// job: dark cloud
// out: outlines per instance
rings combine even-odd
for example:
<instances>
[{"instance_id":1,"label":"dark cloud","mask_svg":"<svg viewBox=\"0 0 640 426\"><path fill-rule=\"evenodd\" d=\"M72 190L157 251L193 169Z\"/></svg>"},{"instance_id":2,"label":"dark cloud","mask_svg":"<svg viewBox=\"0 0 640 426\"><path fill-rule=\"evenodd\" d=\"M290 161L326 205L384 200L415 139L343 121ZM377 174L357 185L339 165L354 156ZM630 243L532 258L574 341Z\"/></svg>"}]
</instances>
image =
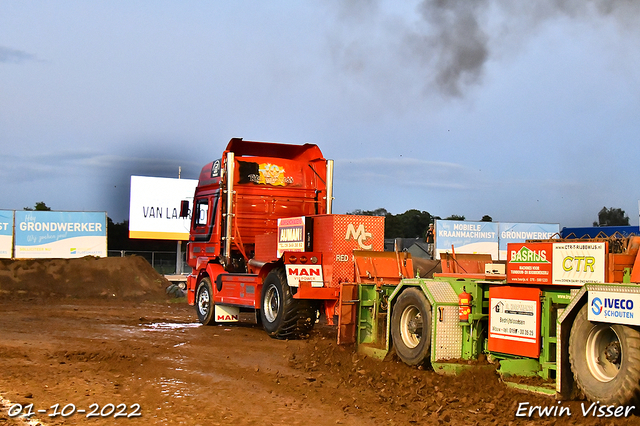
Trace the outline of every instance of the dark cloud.
<instances>
[{"instance_id":1,"label":"dark cloud","mask_svg":"<svg viewBox=\"0 0 640 426\"><path fill-rule=\"evenodd\" d=\"M483 27L484 15L487 5L487 1L442 0L434 1L426 0L419 7L420 14L427 24L427 34L418 34L413 36L416 42L415 51L423 62L431 63L435 72L433 79L439 88L448 95L457 96L462 95L463 87L480 81L485 63L489 56L488 35Z\"/></svg>"},{"instance_id":2,"label":"dark cloud","mask_svg":"<svg viewBox=\"0 0 640 426\"><path fill-rule=\"evenodd\" d=\"M359 35L350 34L343 28L339 28L336 35L331 36L331 52L342 70L357 75L360 81L364 75L385 75L375 68L382 62L391 67L402 67L405 81L407 70L412 70L416 83L423 85L422 91L433 88L448 96L461 98L470 87L482 83L488 61L499 57L506 45L515 53L545 22L563 17L572 20L590 20L597 26L599 19L611 20L622 30L632 29L640 13L640 2L629 0L547 0L531 2L524 2L509 0L424 0L416 4L414 19L401 19L380 6L379 2L371 0L354 0L342 3L337 13L340 19L350 27L356 27ZM370 83L377 87L394 83L388 79L373 78ZM399 88L407 82L395 81ZM385 57L385 61L373 58Z\"/></svg>"},{"instance_id":3,"label":"dark cloud","mask_svg":"<svg viewBox=\"0 0 640 426\"><path fill-rule=\"evenodd\" d=\"M20 63L28 61L36 60L35 55L19 50L11 49L0 45L0 63Z\"/></svg>"}]
</instances>

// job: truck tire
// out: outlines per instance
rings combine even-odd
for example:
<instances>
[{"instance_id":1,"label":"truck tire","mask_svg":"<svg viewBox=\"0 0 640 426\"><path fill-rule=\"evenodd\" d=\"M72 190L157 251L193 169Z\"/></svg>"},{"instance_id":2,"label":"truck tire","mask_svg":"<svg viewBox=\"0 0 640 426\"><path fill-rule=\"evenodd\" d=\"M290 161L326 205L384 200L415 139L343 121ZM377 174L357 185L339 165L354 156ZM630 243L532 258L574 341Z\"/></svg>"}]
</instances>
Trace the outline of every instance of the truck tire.
<instances>
[{"instance_id":1,"label":"truck tire","mask_svg":"<svg viewBox=\"0 0 640 426\"><path fill-rule=\"evenodd\" d=\"M213 291L210 278L206 277L201 280L197 288L195 304L197 314L199 322L205 325L211 325L215 323L214 316Z\"/></svg>"},{"instance_id":2,"label":"truck tire","mask_svg":"<svg viewBox=\"0 0 640 426\"><path fill-rule=\"evenodd\" d=\"M403 362L409 365L418 365L423 363L429 356L431 340L431 305L422 291L417 288L410 288L405 290L401 293L392 309L393 309L391 320L391 333L393 344L397 354Z\"/></svg>"},{"instance_id":3,"label":"truck tire","mask_svg":"<svg viewBox=\"0 0 640 426\"><path fill-rule=\"evenodd\" d=\"M316 312L309 301L294 299L283 269L278 268L271 271L267 276L263 284L261 294L260 319L264 329L271 337L279 339L294 339L307 337L314 325Z\"/></svg>"},{"instance_id":4,"label":"truck tire","mask_svg":"<svg viewBox=\"0 0 640 426\"><path fill-rule=\"evenodd\" d=\"M571 367L577 385L587 399L605 405L617 404L622 405L628 405L640 402L640 332L636 329L625 325L593 322L588 321L588 305L585 304L578 313L572 326L569 342L569 355Z\"/></svg>"}]
</instances>

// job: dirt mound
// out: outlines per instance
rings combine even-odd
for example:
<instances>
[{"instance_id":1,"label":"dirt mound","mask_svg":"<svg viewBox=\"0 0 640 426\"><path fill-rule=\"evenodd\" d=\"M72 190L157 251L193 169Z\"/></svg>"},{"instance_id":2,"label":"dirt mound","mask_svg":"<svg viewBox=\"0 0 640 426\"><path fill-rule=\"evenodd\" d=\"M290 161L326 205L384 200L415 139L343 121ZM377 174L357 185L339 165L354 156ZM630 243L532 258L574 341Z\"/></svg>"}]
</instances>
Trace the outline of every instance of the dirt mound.
<instances>
[{"instance_id":1,"label":"dirt mound","mask_svg":"<svg viewBox=\"0 0 640 426\"><path fill-rule=\"evenodd\" d=\"M165 290L170 283L161 275L156 272L144 258L136 256L124 257L103 258L87 257L74 259L0 260L0 296L6 299L42 298L73 298L78 299L91 298L140 301L145 300L162 300L167 298Z\"/></svg>"},{"instance_id":2,"label":"dirt mound","mask_svg":"<svg viewBox=\"0 0 640 426\"><path fill-rule=\"evenodd\" d=\"M382 362L356 352L355 346L335 345L335 331L316 327L309 340L301 342L301 347L288 358L290 366L304 373L305 380L309 383L307 396L314 401L318 400L339 408L346 414L370 417L379 421L386 418L387 424L405 425L416 424L451 425L562 425L566 424L599 425L609 424L622 425L637 424L637 417L609 419L605 424L604 419L583 415L582 404L589 407L590 403L583 401L555 401L553 397L521 391L509 387L501 381L494 365L488 364L470 366L468 370L453 376L436 374L429 366L413 367L405 365L392 352ZM568 407L572 414L556 417L537 414L516 416L521 403L526 407L521 413L531 407ZM331 394L326 394L325 388L331 389Z\"/></svg>"},{"instance_id":3,"label":"dirt mound","mask_svg":"<svg viewBox=\"0 0 640 426\"><path fill-rule=\"evenodd\" d=\"M337 383L334 403L340 406L345 413L373 413L382 419L388 413L388 419L396 424L449 424L489 424L495 417L512 418L515 412L517 396L509 401L504 398L510 391L500 382L494 366L472 369L458 376L443 376L427 369L408 367L391 354L383 363L355 352L355 347L335 346L335 340L314 333L307 346L290 358L290 366L306 372L309 380L330 380Z\"/></svg>"}]
</instances>

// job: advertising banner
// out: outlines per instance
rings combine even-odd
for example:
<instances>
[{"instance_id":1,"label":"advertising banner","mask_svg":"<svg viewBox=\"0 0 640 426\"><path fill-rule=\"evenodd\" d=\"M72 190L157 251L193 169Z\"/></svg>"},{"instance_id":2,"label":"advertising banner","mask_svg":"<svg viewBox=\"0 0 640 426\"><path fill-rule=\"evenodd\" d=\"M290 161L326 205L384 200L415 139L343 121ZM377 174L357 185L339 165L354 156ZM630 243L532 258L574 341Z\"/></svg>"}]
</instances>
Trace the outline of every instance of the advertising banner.
<instances>
[{"instance_id":1,"label":"advertising banner","mask_svg":"<svg viewBox=\"0 0 640 426\"><path fill-rule=\"evenodd\" d=\"M277 257L280 258L285 251L297 252L301 252L305 251L305 235L306 237L305 226L306 222L304 217L294 217L290 218L278 218L278 228Z\"/></svg>"},{"instance_id":2,"label":"advertising banner","mask_svg":"<svg viewBox=\"0 0 640 426\"><path fill-rule=\"evenodd\" d=\"M491 254L493 260L498 260L498 246L499 230L498 223L485 222L452 221L450 220L437 220L435 225L436 231L436 258L443 252L451 252L452 245L454 246L456 253L483 254Z\"/></svg>"},{"instance_id":3,"label":"advertising banner","mask_svg":"<svg viewBox=\"0 0 640 426\"><path fill-rule=\"evenodd\" d=\"M533 244L521 243L510 243L508 247L507 270L507 278L508 282L516 283L537 284L552 284L552 262L553 252L552 243L537 243Z\"/></svg>"},{"instance_id":4,"label":"advertising banner","mask_svg":"<svg viewBox=\"0 0 640 426\"><path fill-rule=\"evenodd\" d=\"M543 240L550 239L555 235L560 233L559 224L524 223L499 223L499 260L508 260L507 251L507 244L512 243L520 243L529 240Z\"/></svg>"},{"instance_id":5,"label":"advertising banner","mask_svg":"<svg viewBox=\"0 0 640 426\"><path fill-rule=\"evenodd\" d=\"M596 321L632 325L640 325L640 294L635 294L611 292L589 291L588 296L588 321Z\"/></svg>"},{"instance_id":6,"label":"advertising banner","mask_svg":"<svg viewBox=\"0 0 640 426\"><path fill-rule=\"evenodd\" d=\"M497 352L530 357L538 357L540 350L540 300L541 290L533 288L502 286L489 288L490 302L488 350Z\"/></svg>"},{"instance_id":7,"label":"advertising banner","mask_svg":"<svg viewBox=\"0 0 640 426\"><path fill-rule=\"evenodd\" d=\"M181 240L189 240L190 218L179 218L181 200L187 200L192 201L198 181L191 179L181 179L135 176L131 176L129 224L129 237L144 239Z\"/></svg>"},{"instance_id":8,"label":"advertising banner","mask_svg":"<svg viewBox=\"0 0 640 426\"><path fill-rule=\"evenodd\" d=\"M88 256L107 257L107 229L105 212L63 212L41 211L15 211L15 258L27 259L32 258L74 258Z\"/></svg>"},{"instance_id":9,"label":"advertising banner","mask_svg":"<svg viewBox=\"0 0 640 426\"><path fill-rule=\"evenodd\" d=\"M590 283L604 283L606 270L605 259L607 251L606 243L602 242L598 243L594 242L584 242L582 243L553 243L553 258L555 259L553 269L553 284L566 285L572 285Z\"/></svg>"},{"instance_id":10,"label":"advertising banner","mask_svg":"<svg viewBox=\"0 0 640 426\"><path fill-rule=\"evenodd\" d=\"M14 211L0 210L0 258L12 258L13 240Z\"/></svg>"}]
</instances>

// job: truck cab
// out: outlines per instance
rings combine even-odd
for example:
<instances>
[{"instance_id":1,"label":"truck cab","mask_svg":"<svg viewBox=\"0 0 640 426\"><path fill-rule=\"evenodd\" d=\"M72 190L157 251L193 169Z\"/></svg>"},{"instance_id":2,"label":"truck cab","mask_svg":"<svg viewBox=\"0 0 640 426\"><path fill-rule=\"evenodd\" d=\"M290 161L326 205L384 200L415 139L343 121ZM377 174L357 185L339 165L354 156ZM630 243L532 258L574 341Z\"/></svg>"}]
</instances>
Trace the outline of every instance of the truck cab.
<instances>
[{"instance_id":1,"label":"truck cab","mask_svg":"<svg viewBox=\"0 0 640 426\"><path fill-rule=\"evenodd\" d=\"M283 253L278 251L278 221L284 218L296 217L311 223L311 217L331 214L333 162L324 158L319 148L314 144L295 145L250 141L235 138L230 140L221 157L202 168L193 201L190 235L187 247L187 263L194 269L187 279L187 293L188 303L195 305L199 320L204 324L213 324L217 322L237 321L241 311L256 312L258 318L272 337L289 338L304 334L313 326L321 300L294 299L297 288L291 288L284 268ZM308 257L317 263L322 256L311 253ZM299 283L299 278L291 280ZM312 248L308 245L301 248Z\"/></svg>"},{"instance_id":2,"label":"truck cab","mask_svg":"<svg viewBox=\"0 0 640 426\"><path fill-rule=\"evenodd\" d=\"M314 215L331 213L332 162L324 159L319 148L313 144L295 145L247 141L235 137L228 144L220 159L210 162L202 168L194 197L190 237L187 250L187 263L197 271L203 262L217 262L227 273L256 273L260 262L274 260L269 258L256 259L256 235L276 233L278 219L284 217Z\"/></svg>"}]
</instances>

